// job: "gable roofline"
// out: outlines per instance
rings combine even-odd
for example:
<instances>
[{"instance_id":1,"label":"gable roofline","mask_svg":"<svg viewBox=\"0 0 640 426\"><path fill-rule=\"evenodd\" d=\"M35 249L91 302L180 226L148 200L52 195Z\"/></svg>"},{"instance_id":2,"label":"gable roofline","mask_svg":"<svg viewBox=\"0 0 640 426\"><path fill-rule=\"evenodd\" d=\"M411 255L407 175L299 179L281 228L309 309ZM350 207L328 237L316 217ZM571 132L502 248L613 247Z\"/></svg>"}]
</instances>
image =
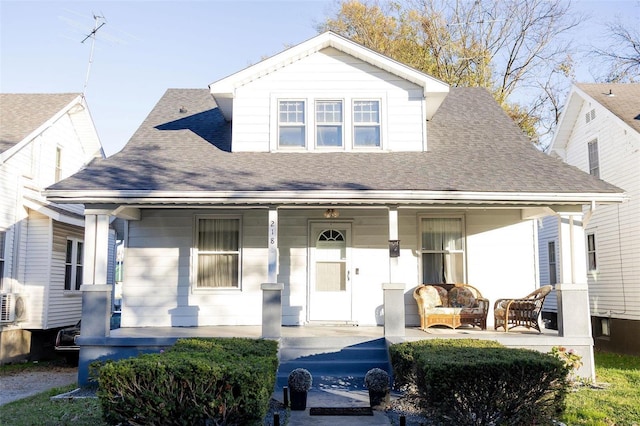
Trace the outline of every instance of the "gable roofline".
<instances>
[{"instance_id":1,"label":"gable roofline","mask_svg":"<svg viewBox=\"0 0 640 426\"><path fill-rule=\"evenodd\" d=\"M78 93L71 101L29 133L25 137L10 148L5 151L0 153L0 164L2 164L8 160L21 150L34 139L45 131L66 114L72 113L74 108L80 107L79 111L88 109L84 96L82 94ZM100 153L104 158L104 153L101 145L99 148Z\"/></svg>"},{"instance_id":2,"label":"gable roofline","mask_svg":"<svg viewBox=\"0 0 640 426\"><path fill-rule=\"evenodd\" d=\"M604 83L600 84L591 84L587 85L577 84L573 85L568 96L555 133L549 148L550 153L556 153L565 159L566 148L574 128L576 121L584 103L591 102L599 105L610 113L618 122L623 127L628 131L640 134L637 130L632 127L609 107L598 100L585 91L582 87L593 86L601 86L603 90L607 89L613 84Z\"/></svg>"},{"instance_id":3,"label":"gable roofline","mask_svg":"<svg viewBox=\"0 0 640 426\"><path fill-rule=\"evenodd\" d=\"M336 49L422 87L424 96L428 99L427 104L426 118L430 119L438 108L449 91L449 85L437 79L350 40L331 31L327 31L242 70L210 84L209 89L221 110L226 120L231 121L232 117L232 100L235 93L235 89L276 71L284 67L329 47Z\"/></svg>"}]
</instances>

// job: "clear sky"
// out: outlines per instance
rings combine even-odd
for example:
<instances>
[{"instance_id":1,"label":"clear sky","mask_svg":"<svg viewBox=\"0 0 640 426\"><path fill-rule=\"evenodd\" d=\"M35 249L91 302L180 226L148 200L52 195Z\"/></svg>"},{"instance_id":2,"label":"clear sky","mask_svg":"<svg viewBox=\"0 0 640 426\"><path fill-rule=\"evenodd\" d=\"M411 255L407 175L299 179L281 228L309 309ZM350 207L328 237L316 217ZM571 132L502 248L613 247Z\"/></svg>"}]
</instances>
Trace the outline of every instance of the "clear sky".
<instances>
[{"instance_id":1,"label":"clear sky","mask_svg":"<svg viewBox=\"0 0 640 426\"><path fill-rule=\"evenodd\" d=\"M103 16L107 22L97 33L86 93L88 105L106 154L111 155L122 148L162 95L169 88L205 88L213 82L316 35L316 27L335 7L333 0L269 1L265 0L155 1L58 1L0 0L0 91L6 93L27 93L82 92L86 79L92 43L91 39L81 42L94 27L94 15ZM640 24L640 2L636 0L610 1L576 0L575 7L592 15L587 34L602 30L601 25L618 14Z\"/></svg>"}]
</instances>

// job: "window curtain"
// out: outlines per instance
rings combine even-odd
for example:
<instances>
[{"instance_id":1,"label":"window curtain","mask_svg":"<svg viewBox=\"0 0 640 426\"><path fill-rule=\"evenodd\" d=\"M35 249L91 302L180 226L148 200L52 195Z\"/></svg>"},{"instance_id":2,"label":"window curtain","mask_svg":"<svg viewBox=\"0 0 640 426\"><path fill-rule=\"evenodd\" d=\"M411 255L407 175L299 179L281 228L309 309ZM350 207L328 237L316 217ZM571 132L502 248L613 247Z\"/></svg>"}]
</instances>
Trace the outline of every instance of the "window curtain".
<instances>
[{"instance_id":1,"label":"window curtain","mask_svg":"<svg viewBox=\"0 0 640 426\"><path fill-rule=\"evenodd\" d=\"M239 272L239 221L235 219L200 219L198 225L198 287L203 288L228 287L237 287Z\"/></svg>"},{"instance_id":2,"label":"window curtain","mask_svg":"<svg viewBox=\"0 0 640 426\"><path fill-rule=\"evenodd\" d=\"M449 283L462 282L463 278L462 228L460 218L432 218L423 220L422 249L423 283Z\"/></svg>"}]
</instances>

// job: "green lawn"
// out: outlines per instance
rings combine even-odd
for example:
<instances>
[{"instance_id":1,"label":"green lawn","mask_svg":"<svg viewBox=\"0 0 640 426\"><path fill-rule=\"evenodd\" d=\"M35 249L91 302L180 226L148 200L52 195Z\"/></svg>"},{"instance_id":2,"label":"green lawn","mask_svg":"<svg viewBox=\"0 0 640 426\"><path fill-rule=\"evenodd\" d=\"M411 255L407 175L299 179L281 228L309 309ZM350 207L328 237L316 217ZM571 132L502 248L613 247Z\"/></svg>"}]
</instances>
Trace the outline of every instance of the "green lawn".
<instances>
[{"instance_id":1,"label":"green lawn","mask_svg":"<svg viewBox=\"0 0 640 426\"><path fill-rule=\"evenodd\" d=\"M626 356L603 353L595 353L597 382L599 386L595 388L585 387L569 394L567 398L567 409L561 420L566 424L572 426L582 425L597 426L640 426L640 357ZM96 399L53 401L49 398L72 390L75 386L62 387L28 398L10 403L0 408L0 425L24 426L29 425L85 425L98 426L105 425L101 418L101 409Z\"/></svg>"},{"instance_id":2,"label":"green lawn","mask_svg":"<svg viewBox=\"0 0 640 426\"><path fill-rule=\"evenodd\" d=\"M595 353L597 383L600 388L592 389L586 387L567 395L567 408L561 421L568 425L581 425L598 426L613 425L636 426L640 425L640 357L627 356L604 353Z\"/></svg>"}]
</instances>

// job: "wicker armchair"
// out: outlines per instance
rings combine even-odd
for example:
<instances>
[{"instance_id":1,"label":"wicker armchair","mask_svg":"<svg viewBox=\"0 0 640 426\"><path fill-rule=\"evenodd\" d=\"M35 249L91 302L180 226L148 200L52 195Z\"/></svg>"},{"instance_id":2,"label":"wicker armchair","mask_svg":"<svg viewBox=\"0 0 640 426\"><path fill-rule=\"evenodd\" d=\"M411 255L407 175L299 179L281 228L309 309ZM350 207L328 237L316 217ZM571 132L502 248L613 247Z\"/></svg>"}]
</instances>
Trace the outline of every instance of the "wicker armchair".
<instances>
[{"instance_id":1,"label":"wicker armchair","mask_svg":"<svg viewBox=\"0 0 640 426\"><path fill-rule=\"evenodd\" d=\"M497 299L494 305L494 329L496 330L500 327L504 328L505 332L515 327L522 326L529 329L533 328L541 332L538 319L545 299L552 289L552 285L546 285L536 290L523 298L517 299Z\"/></svg>"}]
</instances>

